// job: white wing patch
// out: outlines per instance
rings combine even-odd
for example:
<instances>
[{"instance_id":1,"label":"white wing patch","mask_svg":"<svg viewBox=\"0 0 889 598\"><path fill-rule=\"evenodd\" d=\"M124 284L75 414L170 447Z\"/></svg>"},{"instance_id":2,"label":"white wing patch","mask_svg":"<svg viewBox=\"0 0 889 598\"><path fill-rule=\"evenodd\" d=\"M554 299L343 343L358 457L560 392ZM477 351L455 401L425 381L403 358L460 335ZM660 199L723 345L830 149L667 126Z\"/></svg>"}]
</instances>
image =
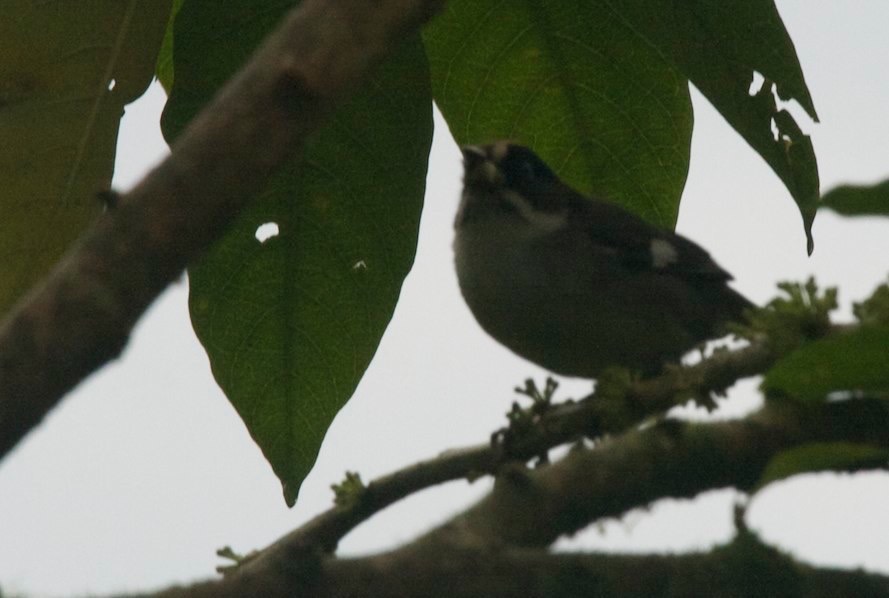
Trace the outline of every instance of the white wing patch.
<instances>
[{"instance_id":1,"label":"white wing patch","mask_svg":"<svg viewBox=\"0 0 889 598\"><path fill-rule=\"evenodd\" d=\"M659 238L651 239L650 246L650 251L652 260L652 264L655 269L662 269L678 261L678 251L669 241Z\"/></svg>"}]
</instances>

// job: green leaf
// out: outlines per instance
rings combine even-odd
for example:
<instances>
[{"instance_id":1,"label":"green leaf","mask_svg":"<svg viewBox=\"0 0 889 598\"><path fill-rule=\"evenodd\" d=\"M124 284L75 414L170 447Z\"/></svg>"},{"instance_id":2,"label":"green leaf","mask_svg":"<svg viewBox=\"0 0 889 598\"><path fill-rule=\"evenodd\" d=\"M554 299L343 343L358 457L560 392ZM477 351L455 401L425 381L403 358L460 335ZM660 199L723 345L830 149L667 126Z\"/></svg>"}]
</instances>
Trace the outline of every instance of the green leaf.
<instances>
[{"instance_id":1,"label":"green leaf","mask_svg":"<svg viewBox=\"0 0 889 598\"><path fill-rule=\"evenodd\" d=\"M423 34L431 66L434 97L458 143L478 143L508 138L530 145L568 182L581 191L607 197L659 226L674 227L681 194L687 176L692 122L692 113L686 79L606 1L582 0L554 2L501 2L474 0L451 0Z\"/></svg>"},{"instance_id":2,"label":"green leaf","mask_svg":"<svg viewBox=\"0 0 889 598\"><path fill-rule=\"evenodd\" d=\"M610 5L639 36L647 40L683 72L745 140L761 155L790 191L802 216L810 254L813 247L811 228L818 204L819 182L817 164L810 138L803 134L789 112L778 107L776 97L783 101L795 99L814 121L818 120L794 47L772 0L747 0L743 2L714 2L706 0L611 0ZM766 80L757 93L749 94L755 71Z\"/></svg>"},{"instance_id":3,"label":"green leaf","mask_svg":"<svg viewBox=\"0 0 889 598\"><path fill-rule=\"evenodd\" d=\"M158 56L156 68L156 74L158 79L165 90L169 93L172 88L174 76L173 51L173 40L175 20L182 5L185 0L172 0L172 7L165 32L163 40Z\"/></svg>"},{"instance_id":4,"label":"green leaf","mask_svg":"<svg viewBox=\"0 0 889 598\"><path fill-rule=\"evenodd\" d=\"M821 205L840 214L848 216L889 216L889 179L875 185L867 186L845 185L839 186L827 192L822 198Z\"/></svg>"},{"instance_id":5,"label":"green leaf","mask_svg":"<svg viewBox=\"0 0 889 598\"><path fill-rule=\"evenodd\" d=\"M844 442L811 443L781 452L772 458L765 467L757 486L758 490L769 484L800 474L823 471L840 471L849 472L867 469L884 468L889 464L889 451L882 447Z\"/></svg>"},{"instance_id":6,"label":"green leaf","mask_svg":"<svg viewBox=\"0 0 889 598\"><path fill-rule=\"evenodd\" d=\"M860 302L853 303L853 312L856 318L862 325L871 326L889 326L889 284L883 283L877 287L869 297Z\"/></svg>"},{"instance_id":7,"label":"green leaf","mask_svg":"<svg viewBox=\"0 0 889 598\"><path fill-rule=\"evenodd\" d=\"M770 398L788 397L804 401L824 401L832 392L855 397L859 394L883 396L889 392L889 327L879 326L862 326L849 333L837 334L808 344L783 358L767 373L763 382L763 388Z\"/></svg>"},{"instance_id":8,"label":"green leaf","mask_svg":"<svg viewBox=\"0 0 889 598\"><path fill-rule=\"evenodd\" d=\"M352 394L371 359L394 310L403 279L413 264L432 131L431 94L426 62L418 36L407 41L350 102L335 112L329 124L309 142L301 157L284 166L211 252L189 270L191 315L195 331L207 351L215 377L282 482L287 503L293 505L332 418ZM174 86L163 120L165 135L173 137L228 78L290 6L289 2L229 2L188 0L175 20Z\"/></svg>"},{"instance_id":9,"label":"green leaf","mask_svg":"<svg viewBox=\"0 0 889 598\"><path fill-rule=\"evenodd\" d=\"M831 287L819 289L814 277L810 277L805 283L785 281L777 284L781 293L763 306L748 311L745 324L732 326L733 334L753 342L764 337L768 339L770 349L777 355L785 355L809 342L826 336L832 327L830 314L838 308L837 289Z\"/></svg>"},{"instance_id":10,"label":"green leaf","mask_svg":"<svg viewBox=\"0 0 889 598\"><path fill-rule=\"evenodd\" d=\"M102 210L95 193L110 188L119 123L124 105L139 97L150 83L170 6L169 1L82 0L77 2L35 2L31 0L0 0L0 140L0 171L3 181L0 197L0 311L4 314L23 293L45 275L72 243Z\"/></svg>"}]
</instances>

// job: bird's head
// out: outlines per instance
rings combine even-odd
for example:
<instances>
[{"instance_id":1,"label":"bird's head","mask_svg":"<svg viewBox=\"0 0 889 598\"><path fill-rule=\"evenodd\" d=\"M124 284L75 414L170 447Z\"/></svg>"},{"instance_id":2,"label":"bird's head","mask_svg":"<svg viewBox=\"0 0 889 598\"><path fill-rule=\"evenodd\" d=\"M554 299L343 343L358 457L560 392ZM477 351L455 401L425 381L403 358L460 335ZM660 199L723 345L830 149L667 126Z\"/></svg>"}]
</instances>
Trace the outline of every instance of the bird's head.
<instances>
[{"instance_id":1,"label":"bird's head","mask_svg":"<svg viewBox=\"0 0 889 598\"><path fill-rule=\"evenodd\" d=\"M550 229L560 226L564 221L572 193L543 160L527 147L506 141L502 141L487 145L467 145L462 148L464 168L464 187L461 204L455 224L457 228L491 219Z\"/></svg>"}]
</instances>

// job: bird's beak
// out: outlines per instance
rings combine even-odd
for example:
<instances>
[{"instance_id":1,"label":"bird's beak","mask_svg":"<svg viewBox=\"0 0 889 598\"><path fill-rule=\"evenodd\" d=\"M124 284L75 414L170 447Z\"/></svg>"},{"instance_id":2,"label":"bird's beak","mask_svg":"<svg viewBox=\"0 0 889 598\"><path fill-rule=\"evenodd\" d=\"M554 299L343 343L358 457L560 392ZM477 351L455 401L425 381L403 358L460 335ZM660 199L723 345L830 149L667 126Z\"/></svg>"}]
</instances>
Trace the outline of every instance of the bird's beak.
<instances>
[{"instance_id":1,"label":"bird's beak","mask_svg":"<svg viewBox=\"0 0 889 598\"><path fill-rule=\"evenodd\" d=\"M484 146L470 145L461 147L461 151L463 155L465 182L471 184L494 185L499 184L502 180L502 175Z\"/></svg>"},{"instance_id":2,"label":"bird's beak","mask_svg":"<svg viewBox=\"0 0 889 598\"><path fill-rule=\"evenodd\" d=\"M483 162L487 159L486 153L482 147L475 145L467 145L460 148L463 156L464 167L467 172L474 170Z\"/></svg>"}]
</instances>

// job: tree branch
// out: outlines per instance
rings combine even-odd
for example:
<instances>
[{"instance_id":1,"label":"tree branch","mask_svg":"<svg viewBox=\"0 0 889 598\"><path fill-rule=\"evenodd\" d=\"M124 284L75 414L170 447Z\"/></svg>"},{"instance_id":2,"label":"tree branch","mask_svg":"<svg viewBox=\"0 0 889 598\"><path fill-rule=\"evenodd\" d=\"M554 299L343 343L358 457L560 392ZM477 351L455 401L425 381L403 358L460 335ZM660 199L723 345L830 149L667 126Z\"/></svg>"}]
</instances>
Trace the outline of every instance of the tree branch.
<instances>
[{"instance_id":1,"label":"tree branch","mask_svg":"<svg viewBox=\"0 0 889 598\"><path fill-rule=\"evenodd\" d=\"M540 550L506 548L493 550L469 547L440 549L435 552L395 553L359 559L328 560L303 577L275 575L240 575L234 578L161 592L158 598L221 598L260 595L270 598L300 596L324 597L421 598L468 598L487 597L562 598L600 596L645 597L680 596L797 596L833 598L844 596L889 596L889 577L859 572L806 566L762 544L736 541L709 553L680 555L553 554Z\"/></svg>"},{"instance_id":2,"label":"tree branch","mask_svg":"<svg viewBox=\"0 0 889 598\"><path fill-rule=\"evenodd\" d=\"M542 550L560 536L570 534L602 518L619 515L663 497L692 497L704 491L729 486L747 490L757 483L769 459L789 448L811 442L846 441L889 447L889 408L883 400L861 400L816 405L774 404L743 420L708 424L667 421L643 430L633 430L591 449L578 449L557 463L531 471L516 463L500 472L493 492L470 509L411 543L388 553L360 559L337 559L327 554L337 539L381 505L379 495L363 507L361 495L353 506L334 508L265 549L222 580L171 590L169 596L232 596L257 592L272 596L303 592L315 596L515 596L515 582L525 589L517 595L558 596L572 580L587 589L618 582L631 595L669 595L670 584L709 583L711 576L728 575L727 587L742 588L741 595L756 595L758 577L745 577L754 569L781 571L782 567L792 567L794 582L810 589L822 582L845 596L857 593L840 591L861 584L877 584L881 595L889 595L889 579L804 568L772 552L729 557L723 552L682 557L623 557L595 555L556 558ZM411 467L370 484L387 490L380 493L390 503L406 492L405 479L432 481L446 477L443 472L470 468L479 459L478 448ZM694 585L677 595L712 595ZM460 584L443 584L442 579L460 579ZM812 595L808 589L795 595Z\"/></svg>"},{"instance_id":3,"label":"tree branch","mask_svg":"<svg viewBox=\"0 0 889 598\"><path fill-rule=\"evenodd\" d=\"M396 553L365 559L333 561L324 564L322 575L331 585L316 584L310 590L321 589L317 596L365 596L379 598L440 597L444 598L489 597L561 598L599 596L643 597L680 596L797 596L834 598L838 596L889 596L889 577L806 566L746 536L741 536L730 544L707 553L678 555L555 554L542 550L466 547L417 553L408 558Z\"/></svg>"},{"instance_id":4,"label":"tree branch","mask_svg":"<svg viewBox=\"0 0 889 598\"><path fill-rule=\"evenodd\" d=\"M552 404L534 417L528 428L519 432L507 430L495 434L493 442L448 451L434 458L419 462L370 482L346 504L338 505L320 514L298 529L283 537L272 546L285 545L291 550L319 549L324 552L333 552L346 534L381 510L416 492L445 482L484 475L497 475L505 465L511 464L511 475L517 475L514 465L537 457L553 448L585 437L596 438L605 433L618 434L627 426L616 427L615 411L625 411L617 419L633 418L637 421L662 413L683 401L682 397L724 389L739 379L766 370L778 357L768 347L766 341L759 341L739 350L719 352L694 366L671 369L660 377L634 382L625 389L626 399L619 403L632 405L626 409L594 394L581 401ZM649 460L659 456L640 455L625 458L636 461L634 466L645 469L650 466ZM777 417L770 409L751 419L748 425L755 426L757 421L764 418L769 421ZM699 442L708 442L703 436L709 434L719 437L722 431L705 427L693 433L703 435ZM617 514L646 502L635 500L623 504L619 511L600 516ZM614 467L614 477L621 478L623 468L633 465L622 463ZM663 488L654 486L649 500L654 500ZM607 482L591 491L606 494ZM643 446L659 446L659 442L644 439ZM642 486L652 481L640 475L637 479ZM660 459L668 463L673 455L663 454ZM594 469L602 473L602 464L597 462ZM618 451L612 443L608 451ZM699 456L693 455L690 467ZM793 438L785 438L786 442L793 444ZM668 430L676 424L667 423ZM759 446L755 440L750 448ZM567 530L556 530L556 535Z\"/></svg>"},{"instance_id":5,"label":"tree branch","mask_svg":"<svg viewBox=\"0 0 889 598\"><path fill-rule=\"evenodd\" d=\"M165 287L219 236L282 162L299 152L307 135L319 127L340 99L357 86L399 41L438 10L445 0L306 0L288 14L244 68L194 120L173 147L170 156L118 202L117 207L101 217L44 281L18 304L0 326L0 455L5 455L70 390L87 375L120 353L136 320Z\"/></svg>"},{"instance_id":6,"label":"tree branch","mask_svg":"<svg viewBox=\"0 0 889 598\"><path fill-rule=\"evenodd\" d=\"M379 511L416 492L448 481L488 474L495 475L505 463L524 462L560 445L585 437L597 437L606 431L612 433L622 431L613 427L615 405L604 403L595 394L581 401L553 404L534 417L530 427L523 431L506 430L494 435L494 442L448 451L434 458L419 462L371 482L347 504L335 506L279 540L276 544L319 548L326 552L334 552L339 541L350 531ZM739 378L757 373L768 367L774 358L763 341L740 350L719 353L693 366L672 370L660 377L631 384L626 390L634 407L629 410L636 419L661 413L677 404L676 398L692 392L697 394L731 385Z\"/></svg>"},{"instance_id":7,"label":"tree branch","mask_svg":"<svg viewBox=\"0 0 889 598\"><path fill-rule=\"evenodd\" d=\"M817 442L850 442L889 447L889 406L883 400L863 400L805 406L789 402L770 405L742 420L717 423L698 424L667 420L642 430L633 430L612 439L607 439L592 450L575 450L559 463L530 471L517 466L505 475L501 471L492 493L479 503L438 530L431 532L427 541L437 541L436 534L454 534L456 529L473 543L481 541L533 547L546 546L562 535L570 534L602 518L616 516L664 497L690 498L704 491L726 487L749 489L759 481L764 467L778 453L802 444Z\"/></svg>"}]
</instances>

